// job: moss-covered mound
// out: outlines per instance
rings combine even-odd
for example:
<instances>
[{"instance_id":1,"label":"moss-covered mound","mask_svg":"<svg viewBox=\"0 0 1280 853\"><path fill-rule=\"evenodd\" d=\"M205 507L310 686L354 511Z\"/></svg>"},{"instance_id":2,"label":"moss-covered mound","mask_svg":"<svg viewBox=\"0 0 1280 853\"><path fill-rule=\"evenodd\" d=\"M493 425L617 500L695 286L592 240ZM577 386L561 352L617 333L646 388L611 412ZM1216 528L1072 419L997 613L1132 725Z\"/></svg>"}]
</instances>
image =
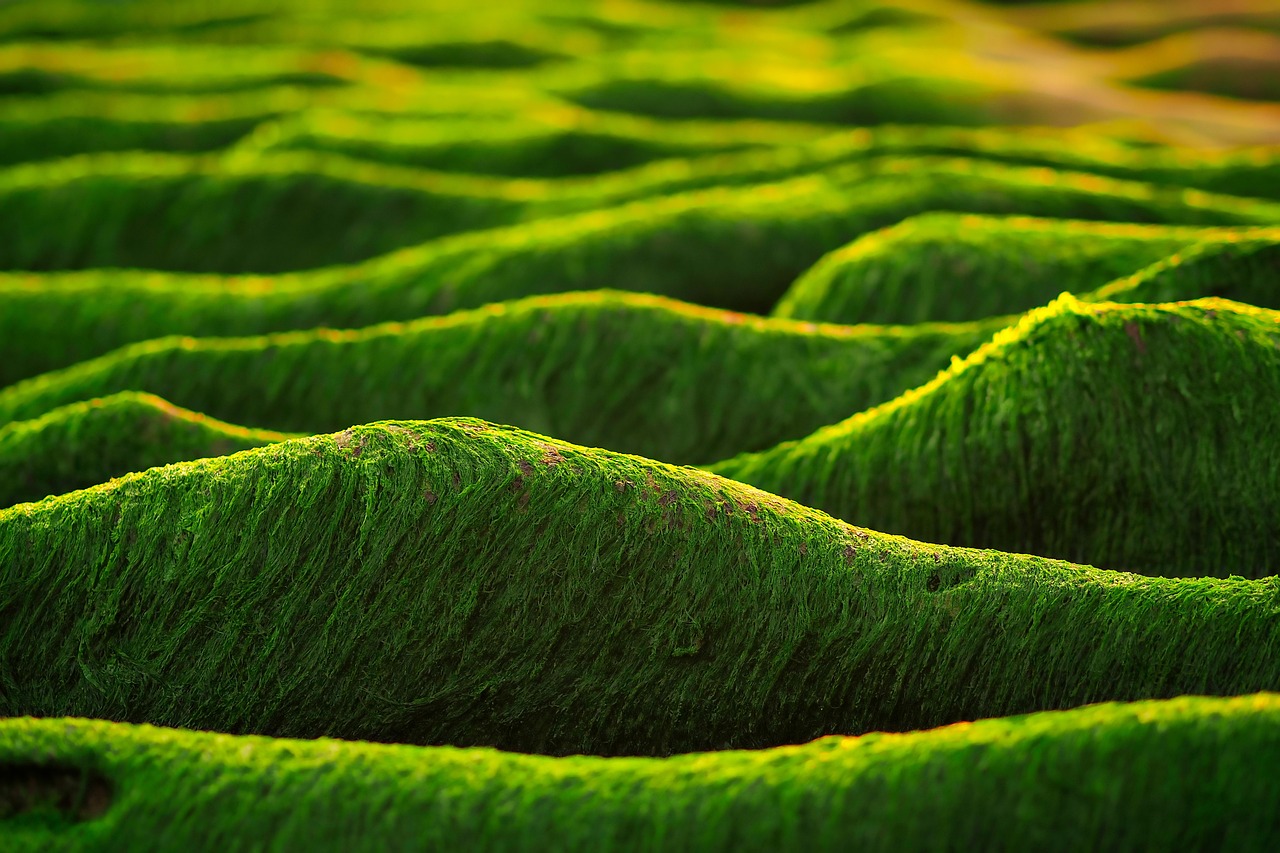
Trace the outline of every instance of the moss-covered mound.
<instances>
[{"instance_id":1,"label":"moss-covered mound","mask_svg":"<svg viewBox=\"0 0 1280 853\"><path fill-rule=\"evenodd\" d=\"M1107 567L1163 575L1264 575L1277 571L1280 511L1273 485L1280 473L1280 455L1270 440L1280 379L1280 314L1219 299L1161 305L1087 304L1067 296L1028 316L927 385L804 439L714 465L713 470L873 528L931 541L1046 555Z\"/></svg>"},{"instance_id":2,"label":"moss-covered mound","mask_svg":"<svg viewBox=\"0 0 1280 853\"><path fill-rule=\"evenodd\" d=\"M865 233L930 209L1028 213L1045 216L1203 224L1247 224L1280 220L1277 205L1078 175L961 161L882 160L764 186L704 190L432 242L355 266L272 277L223 278L108 270L46 276L13 274L0 278L0 385L96 356L128 343L171 334L242 335L324 326L353 328L388 320L407 320L534 294L601 287L650 292L735 310L767 312L795 278L826 253ZM53 235L74 233L70 228L41 232Z\"/></svg>"},{"instance_id":3,"label":"moss-covered mound","mask_svg":"<svg viewBox=\"0 0 1280 853\"><path fill-rule=\"evenodd\" d=\"M502 180L360 163L333 155L281 152L231 158L151 154L112 154L17 166L0 173L0 227L17 237L0 245L0 268L31 270L138 267L196 272L269 273L354 262L438 237L603 207L687 188L672 181L642 181L591 186L578 182ZM796 195L800 220L813 216L816 208L848 220L846 239L869 229L852 224L867 216L879 227L924 210L947 209L1195 224L1270 224L1280 219L1280 203L1177 191L1083 175L988 163L919 158L882 158L833 168L816 181L794 178L771 187L750 185L732 195L699 199L698 205L747 204L747 223L766 213L783 196Z\"/></svg>"},{"instance_id":4,"label":"moss-covered mound","mask_svg":"<svg viewBox=\"0 0 1280 853\"><path fill-rule=\"evenodd\" d=\"M703 472L575 446L471 420L385 423L126 476L103 486L0 512L0 656L6 663L0 715L71 715L283 736L329 735L415 743L483 744L534 752L654 753L795 743L823 734L908 729L1104 700L1238 693L1280 688L1280 628L1273 615L1277 580L1148 578L1027 557L933 546L862 530L780 498Z\"/></svg>"},{"instance_id":5,"label":"moss-covered mound","mask_svg":"<svg viewBox=\"0 0 1280 853\"><path fill-rule=\"evenodd\" d=\"M796 281L774 309L775 316L835 323L914 323L932 321L964 321L1031 310L1065 291L1080 294L1132 274L1201 243L1225 244L1256 251L1280 252L1280 229L1215 229L934 213L908 219L896 226L869 234L823 258ZM1207 281L1176 298L1222 295L1225 281ZM1270 299L1256 303L1264 307L1280 307L1280 287L1274 286L1277 271L1273 261L1270 294ZM1238 273L1229 282L1235 284L1248 269L1238 264Z\"/></svg>"},{"instance_id":6,"label":"moss-covered mound","mask_svg":"<svg viewBox=\"0 0 1280 853\"><path fill-rule=\"evenodd\" d=\"M223 455L285 439L287 435L233 426L175 406L153 395L125 392L63 406L35 419L0 425L0 508L91 486L130 472L181 461Z\"/></svg>"},{"instance_id":7,"label":"moss-covered mound","mask_svg":"<svg viewBox=\"0 0 1280 853\"><path fill-rule=\"evenodd\" d=\"M250 338L168 338L137 344L99 358L0 390L0 422L33 418L57 406L127 390L149 391L181 406L236 423L312 433L388 418L414 419L468 414L590 445L681 463L705 463L803 436L927 381L956 354L972 351L1002 326L1003 322L898 327L813 325L700 308L660 297L607 291L532 298L410 323L382 325L355 332L311 331Z\"/></svg>"},{"instance_id":8,"label":"moss-covered mound","mask_svg":"<svg viewBox=\"0 0 1280 853\"><path fill-rule=\"evenodd\" d=\"M927 851L944 847L1057 850L1129 850L1136 846L1264 850L1273 842L1280 699L1260 694L1232 699L1184 698L988 720L911 734L834 738L768 750L690 754L666 759L524 756L477 748L390 746L329 740L275 740L74 719L0 721L0 844L13 851L146 849L160 839L171 849L229 848L245 841L291 849L348 851L398 848L611 850L841 850Z\"/></svg>"}]
</instances>

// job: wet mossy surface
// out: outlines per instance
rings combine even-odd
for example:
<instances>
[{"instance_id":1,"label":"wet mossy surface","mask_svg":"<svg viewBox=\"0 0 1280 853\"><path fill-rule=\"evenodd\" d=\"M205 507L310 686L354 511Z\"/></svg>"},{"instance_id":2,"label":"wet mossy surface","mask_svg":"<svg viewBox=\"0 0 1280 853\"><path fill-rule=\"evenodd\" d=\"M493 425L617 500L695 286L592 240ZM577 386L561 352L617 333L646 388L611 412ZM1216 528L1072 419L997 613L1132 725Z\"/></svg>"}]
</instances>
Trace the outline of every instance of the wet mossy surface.
<instances>
[{"instance_id":1,"label":"wet mossy surface","mask_svg":"<svg viewBox=\"0 0 1280 853\"><path fill-rule=\"evenodd\" d=\"M1280 21L1268 3L974 3L843 0L506 0L492 8L446 0L230 0L217 4L27 0L0 8L0 849L996 850L1279 849L1280 745L1280 504L1275 402L1280 396L1280 94L1271 81Z\"/></svg>"}]
</instances>

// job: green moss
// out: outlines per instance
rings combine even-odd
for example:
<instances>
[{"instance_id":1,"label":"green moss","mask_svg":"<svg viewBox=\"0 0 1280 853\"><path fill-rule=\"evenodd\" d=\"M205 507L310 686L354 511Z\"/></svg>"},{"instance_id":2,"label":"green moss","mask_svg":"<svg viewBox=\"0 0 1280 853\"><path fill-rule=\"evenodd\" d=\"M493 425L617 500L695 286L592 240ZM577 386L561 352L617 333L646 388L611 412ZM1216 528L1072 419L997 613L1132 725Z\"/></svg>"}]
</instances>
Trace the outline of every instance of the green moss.
<instances>
[{"instance_id":1,"label":"green moss","mask_svg":"<svg viewBox=\"0 0 1280 853\"><path fill-rule=\"evenodd\" d=\"M125 392L60 407L38 418L0 425L0 507L92 486L126 473L176 462L226 454L288 438L281 434L235 427L174 406L155 396Z\"/></svg>"},{"instance_id":2,"label":"green moss","mask_svg":"<svg viewBox=\"0 0 1280 853\"><path fill-rule=\"evenodd\" d=\"M821 256L861 234L924 211L942 209L1167 222L1236 224L1280 218L1275 205L1076 175L961 161L888 159L763 186L704 190L433 242L358 265L268 278L211 278L111 270L59 276L0 276L0 384L100 355L127 343L170 334L243 335L321 326L353 328L390 320L408 320L535 294L610 286L620 290L647 291L708 305L765 313L794 279ZM118 253L109 230L66 210L70 224L83 223L83 235ZM264 252L292 251L266 230L258 238ZM41 233L62 241L73 239L77 229L67 226ZM179 230L195 239L201 233L185 226ZM216 243L229 251L236 247L217 237ZM145 239L154 240L164 229L154 228Z\"/></svg>"},{"instance_id":3,"label":"green moss","mask_svg":"<svg viewBox=\"0 0 1280 853\"><path fill-rule=\"evenodd\" d=\"M964 321L1026 311L1043 304L1064 291L1081 294L1128 276L1201 243L1246 247L1253 251L1280 249L1280 229L1214 229L933 213L909 219L893 227L868 234L823 258L795 282L774 309L774 316L837 323L912 323L930 321ZM1244 265L1237 260L1234 280L1204 281L1200 292L1179 285L1176 299L1222 294L1227 283L1243 281ZM1248 295L1262 297L1259 306L1280 307L1280 290L1272 286L1261 292L1256 288ZM1111 296L1118 301L1162 301L1148 298L1128 299Z\"/></svg>"},{"instance_id":4,"label":"green moss","mask_svg":"<svg viewBox=\"0 0 1280 853\"><path fill-rule=\"evenodd\" d=\"M1126 850L1138 846L1270 850L1280 841L1272 818L1280 702L1266 694L1226 700L1196 698L1091 708L980 722L919 733L829 739L764 751L683 755L669 759L523 756L484 749L426 748L332 741L274 740L81 720L7 720L0 723L0 764L19 787L12 808L25 810L0 824L0 840L11 850L224 849L257 845L310 850L382 850L393 848L614 850L845 850L926 851L945 847L1056 850Z\"/></svg>"},{"instance_id":5,"label":"green moss","mask_svg":"<svg viewBox=\"0 0 1280 853\"><path fill-rule=\"evenodd\" d=\"M374 162L423 168L518 177L552 178L623 170L662 158L687 157L798 143L824 133L810 125L766 122L662 122L621 115L562 109L542 114L445 120L420 117L374 116L333 112L308 112L265 126L239 146L245 151L322 151Z\"/></svg>"},{"instance_id":6,"label":"green moss","mask_svg":"<svg viewBox=\"0 0 1280 853\"><path fill-rule=\"evenodd\" d=\"M581 444L640 454L676 463L708 462L801 436L928 380L955 354L971 351L1002 326L1001 322L960 326L836 327L771 320L705 309L657 297L605 291L533 298L435 318L344 333L324 331L238 339L167 338L140 344L0 391L0 422L34 417L59 405L130 389L152 392L176 404L236 423L313 433L381 419L470 415L531 429Z\"/></svg>"},{"instance_id":7,"label":"green moss","mask_svg":"<svg viewBox=\"0 0 1280 853\"><path fill-rule=\"evenodd\" d=\"M929 384L801 440L713 465L714 470L869 527L931 541L1047 555L1118 569L1165 575L1266 575L1277 571L1275 478L1280 475L1280 460L1270 440L1280 379L1280 314L1220 300L1161 305L1085 304L1065 295L1049 307L1032 313Z\"/></svg>"},{"instance_id":8,"label":"green moss","mask_svg":"<svg viewBox=\"0 0 1280 853\"><path fill-rule=\"evenodd\" d=\"M380 424L130 475L88 490L0 511L0 656L6 661L0 715L73 715L285 736L329 735L413 743L481 744L536 752L655 753L802 742L821 734L913 729L987 716L1069 707L1100 700L1243 693L1280 686L1280 630L1273 615L1278 580L1162 579L1083 568L1039 558L925 545L855 528L801 505L707 474L462 419Z\"/></svg>"}]
</instances>

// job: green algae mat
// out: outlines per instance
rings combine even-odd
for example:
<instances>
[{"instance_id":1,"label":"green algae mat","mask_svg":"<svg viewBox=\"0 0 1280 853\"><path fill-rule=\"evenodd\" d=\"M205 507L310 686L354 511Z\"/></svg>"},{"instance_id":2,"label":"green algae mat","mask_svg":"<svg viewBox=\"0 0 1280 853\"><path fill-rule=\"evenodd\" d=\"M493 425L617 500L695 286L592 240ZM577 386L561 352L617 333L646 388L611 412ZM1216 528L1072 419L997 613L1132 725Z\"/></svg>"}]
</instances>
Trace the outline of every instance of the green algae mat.
<instances>
[{"instance_id":1,"label":"green algae mat","mask_svg":"<svg viewBox=\"0 0 1280 853\"><path fill-rule=\"evenodd\" d=\"M0 850L1274 850L1280 847L1280 90L1280 13L1273 2L767 0L223 0L15 0L0 3Z\"/></svg>"}]
</instances>

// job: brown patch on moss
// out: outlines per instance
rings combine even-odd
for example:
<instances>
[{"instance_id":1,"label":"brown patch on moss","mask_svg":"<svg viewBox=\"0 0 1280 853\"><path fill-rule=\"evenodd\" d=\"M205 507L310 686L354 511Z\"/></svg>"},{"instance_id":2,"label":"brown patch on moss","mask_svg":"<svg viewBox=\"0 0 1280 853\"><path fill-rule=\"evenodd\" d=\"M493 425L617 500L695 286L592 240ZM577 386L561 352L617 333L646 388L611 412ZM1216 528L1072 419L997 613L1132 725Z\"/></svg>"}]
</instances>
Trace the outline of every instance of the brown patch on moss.
<instances>
[{"instance_id":1,"label":"brown patch on moss","mask_svg":"<svg viewBox=\"0 0 1280 853\"><path fill-rule=\"evenodd\" d=\"M549 444L542 443L540 444L544 449L543 464L549 467L554 467L564 462L564 458L557 448Z\"/></svg>"},{"instance_id":2,"label":"brown patch on moss","mask_svg":"<svg viewBox=\"0 0 1280 853\"><path fill-rule=\"evenodd\" d=\"M517 465L523 475L528 476L532 474L534 469L531 463L526 460L522 459L517 461Z\"/></svg>"},{"instance_id":3,"label":"brown patch on moss","mask_svg":"<svg viewBox=\"0 0 1280 853\"><path fill-rule=\"evenodd\" d=\"M615 489L619 492L625 492L631 485L630 481L626 480L618 480L614 482Z\"/></svg>"},{"instance_id":4,"label":"brown patch on moss","mask_svg":"<svg viewBox=\"0 0 1280 853\"><path fill-rule=\"evenodd\" d=\"M848 565L852 565L856 559L857 549L852 543L845 545L842 553L846 564Z\"/></svg>"},{"instance_id":5,"label":"brown patch on moss","mask_svg":"<svg viewBox=\"0 0 1280 853\"><path fill-rule=\"evenodd\" d=\"M807 543L801 542L799 546L799 552L801 556L807 556Z\"/></svg>"},{"instance_id":6,"label":"brown patch on moss","mask_svg":"<svg viewBox=\"0 0 1280 853\"><path fill-rule=\"evenodd\" d=\"M91 771L57 764L24 763L20 764L0 764L0 821L30 812L53 810L74 821L92 820L105 814L111 805L114 796L111 784L104 775Z\"/></svg>"},{"instance_id":7,"label":"brown patch on moss","mask_svg":"<svg viewBox=\"0 0 1280 853\"><path fill-rule=\"evenodd\" d=\"M423 494L425 499L429 505L434 505L438 499L437 495L429 489L425 489Z\"/></svg>"},{"instance_id":8,"label":"brown patch on moss","mask_svg":"<svg viewBox=\"0 0 1280 853\"><path fill-rule=\"evenodd\" d=\"M461 489L461 479L459 474L456 470L452 472L452 479L455 489Z\"/></svg>"},{"instance_id":9,"label":"brown patch on moss","mask_svg":"<svg viewBox=\"0 0 1280 853\"><path fill-rule=\"evenodd\" d=\"M669 490L662 494L658 502L663 508L671 506L677 499L677 493L673 490Z\"/></svg>"},{"instance_id":10,"label":"brown patch on moss","mask_svg":"<svg viewBox=\"0 0 1280 853\"><path fill-rule=\"evenodd\" d=\"M1132 321L1125 322L1125 330L1140 353L1144 353L1148 350L1142 337L1141 332L1137 324Z\"/></svg>"}]
</instances>

